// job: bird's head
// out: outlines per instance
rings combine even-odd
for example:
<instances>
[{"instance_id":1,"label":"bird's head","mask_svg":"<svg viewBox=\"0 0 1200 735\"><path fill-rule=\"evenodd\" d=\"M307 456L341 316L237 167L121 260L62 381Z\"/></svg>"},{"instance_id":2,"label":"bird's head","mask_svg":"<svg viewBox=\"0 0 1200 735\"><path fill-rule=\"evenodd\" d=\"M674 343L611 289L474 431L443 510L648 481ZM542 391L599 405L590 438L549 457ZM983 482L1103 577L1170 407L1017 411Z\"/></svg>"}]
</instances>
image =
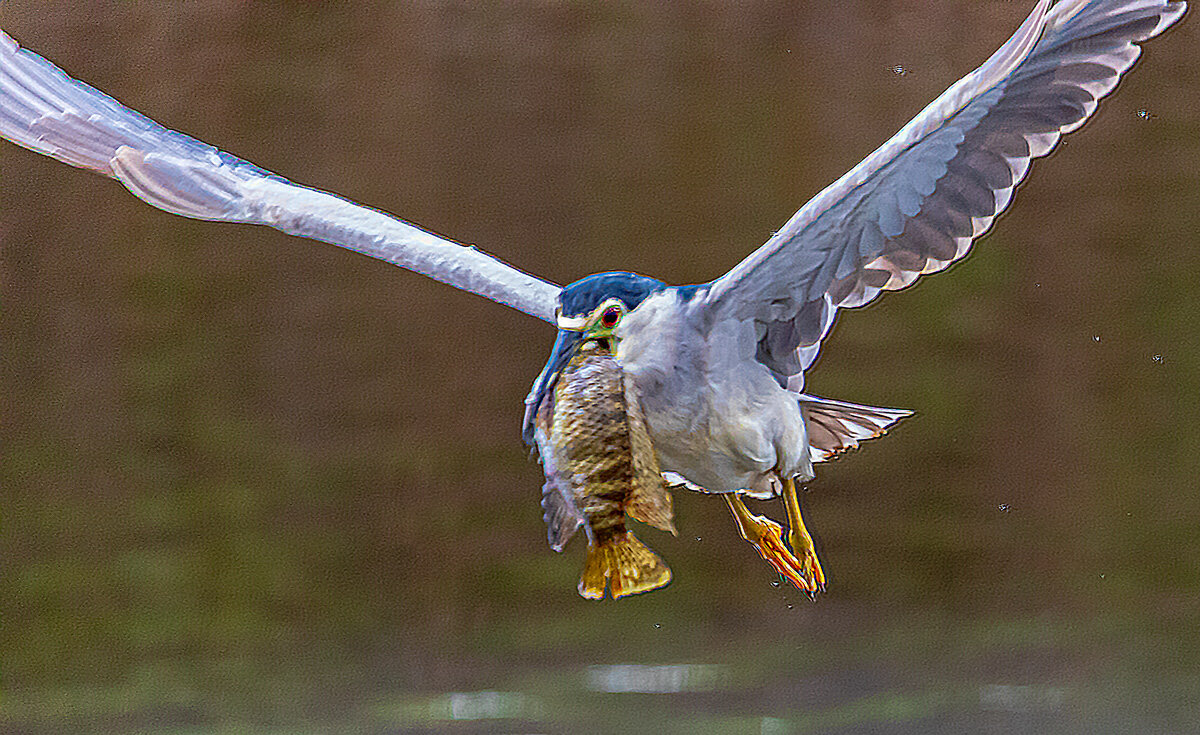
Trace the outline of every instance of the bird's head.
<instances>
[{"instance_id":1,"label":"bird's head","mask_svg":"<svg viewBox=\"0 0 1200 735\"><path fill-rule=\"evenodd\" d=\"M564 287L559 295L559 306L556 312L558 332L550 357L537 378L526 400L523 435L526 442L532 444L534 439L534 421L538 409L547 393L552 390L563 369L582 346L591 343L604 352L616 355L623 316L635 309L651 294L667 287L663 282L648 277L626 272L611 272L592 275Z\"/></svg>"}]
</instances>

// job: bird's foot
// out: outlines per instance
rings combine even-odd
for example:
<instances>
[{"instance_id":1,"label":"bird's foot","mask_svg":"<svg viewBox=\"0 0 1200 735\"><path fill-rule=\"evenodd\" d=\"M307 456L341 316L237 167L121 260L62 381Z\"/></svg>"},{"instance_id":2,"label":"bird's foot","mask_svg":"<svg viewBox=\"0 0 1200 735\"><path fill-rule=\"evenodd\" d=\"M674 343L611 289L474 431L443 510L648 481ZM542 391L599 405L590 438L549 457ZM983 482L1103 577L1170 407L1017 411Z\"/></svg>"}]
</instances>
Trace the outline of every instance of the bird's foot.
<instances>
[{"instance_id":1,"label":"bird's foot","mask_svg":"<svg viewBox=\"0 0 1200 735\"><path fill-rule=\"evenodd\" d=\"M762 557L779 573L799 589L813 596L824 589L824 578L814 553L803 561L797 558L783 541L781 525L767 517L751 514L740 499L734 493L724 495L737 522L741 536L752 544Z\"/></svg>"},{"instance_id":2,"label":"bird's foot","mask_svg":"<svg viewBox=\"0 0 1200 735\"><path fill-rule=\"evenodd\" d=\"M798 556L802 575L811 585L804 590L809 594L810 599L815 599L815 594L825 591L826 585L825 577L810 536L806 532L801 533L794 528L789 532L788 541L794 554Z\"/></svg>"},{"instance_id":3,"label":"bird's foot","mask_svg":"<svg viewBox=\"0 0 1200 735\"><path fill-rule=\"evenodd\" d=\"M813 540L804 524L794 481L788 479L784 484L783 493L790 527L788 541L794 554L802 559L801 564L805 579L811 583L811 587L807 589L810 597L815 599L815 593L825 591L826 582L824 574L817 556Z\"/></svg>"}]
</instances>

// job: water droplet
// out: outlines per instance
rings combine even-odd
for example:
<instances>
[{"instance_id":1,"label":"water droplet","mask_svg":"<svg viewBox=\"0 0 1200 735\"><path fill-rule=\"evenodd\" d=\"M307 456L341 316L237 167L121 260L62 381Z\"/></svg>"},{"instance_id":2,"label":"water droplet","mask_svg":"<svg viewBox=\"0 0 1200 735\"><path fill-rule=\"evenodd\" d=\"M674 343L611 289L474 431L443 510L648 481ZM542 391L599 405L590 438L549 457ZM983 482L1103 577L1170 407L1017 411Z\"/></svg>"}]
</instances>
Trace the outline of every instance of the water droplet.
<instances>
[{"instance_id":1,"label":"water droplet","mask_svg":"<svg viewBox=\"0 0 1200 735\"><path fill-rule=\"evenodd\" d=\"M1002 512L1006 513L1010 512L1011 508L1010 504L1003 503L998 505L998 509Z\"/></svg>"}]
</instances>

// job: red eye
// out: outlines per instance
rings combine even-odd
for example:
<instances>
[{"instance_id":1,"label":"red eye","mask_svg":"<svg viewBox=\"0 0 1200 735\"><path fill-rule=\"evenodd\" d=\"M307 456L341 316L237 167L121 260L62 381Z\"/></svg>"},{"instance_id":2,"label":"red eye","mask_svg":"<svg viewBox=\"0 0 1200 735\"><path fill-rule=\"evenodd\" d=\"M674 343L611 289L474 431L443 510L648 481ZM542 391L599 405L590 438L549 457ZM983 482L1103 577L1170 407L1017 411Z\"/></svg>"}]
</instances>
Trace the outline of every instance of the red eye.
<instances>
[{"instance_id":1,"label":"red eye","mask_svg":"<svg viewBox=\"0 0 1200 735\"><path fill-rule=\"evenodd\" d=\"M610 307L604 311L601 317L601 322L603 326L610 328L616 325L620 317L620 310L616 307Z\"/></svg>"}]
</instances>

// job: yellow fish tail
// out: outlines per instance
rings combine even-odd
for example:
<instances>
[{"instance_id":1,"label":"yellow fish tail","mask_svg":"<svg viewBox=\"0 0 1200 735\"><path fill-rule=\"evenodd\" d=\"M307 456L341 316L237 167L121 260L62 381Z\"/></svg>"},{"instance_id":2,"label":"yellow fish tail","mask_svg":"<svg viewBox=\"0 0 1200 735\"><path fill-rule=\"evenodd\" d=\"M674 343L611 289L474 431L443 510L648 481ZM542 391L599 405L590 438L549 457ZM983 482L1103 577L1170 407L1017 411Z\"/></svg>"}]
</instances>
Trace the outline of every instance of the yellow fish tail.
<instances>
[{"instance_id":1,"label":"yellow fish tail","mask_svg":"<svg viewBox=\"0 0 1200 735\"><path fill-rule=\"evenodd\" d=\"M632 533L626 531L588 549L584 570L579 585L579 593L587 599L603 599L607 582L611 579L611 594L614 599L629 595L650 591L666 585L671 581L671 572L662 559L634 537Z\"/></svg>"}]
</instances>

